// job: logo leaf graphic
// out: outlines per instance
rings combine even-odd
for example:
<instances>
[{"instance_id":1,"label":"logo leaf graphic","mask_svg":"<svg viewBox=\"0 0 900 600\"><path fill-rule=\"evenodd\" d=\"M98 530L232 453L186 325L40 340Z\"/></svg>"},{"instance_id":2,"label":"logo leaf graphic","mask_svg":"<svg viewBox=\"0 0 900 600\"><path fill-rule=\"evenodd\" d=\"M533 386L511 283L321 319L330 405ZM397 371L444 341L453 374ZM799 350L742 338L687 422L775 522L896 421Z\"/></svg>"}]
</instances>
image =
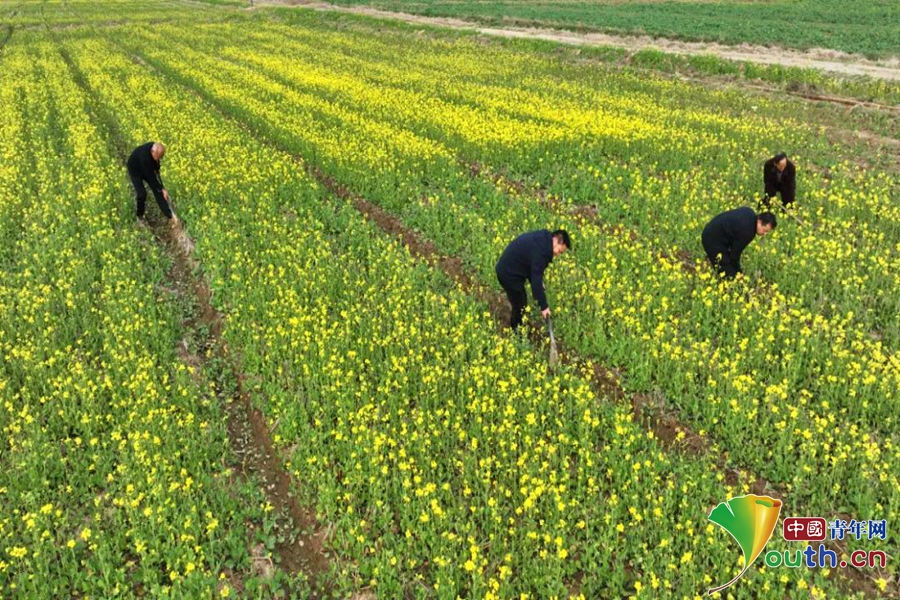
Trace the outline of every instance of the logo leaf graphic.
<instances>
[{"instance_id":1,"label":"logo leaf graphic","mask_svg":"<svg viewBox=\"0 0 900 600\"><path fill-rule=\"evenodd\" d=\"M711 511L708 520L720 526L728 532L740 544L744 558L744 566L740 573L728 583L708 591L711 595L735 583L752 564L762 551L771 536L778 519L782 504L780 500L766 496L748 495L737 497L721 503Z\"/></svg>"}]
</instances>

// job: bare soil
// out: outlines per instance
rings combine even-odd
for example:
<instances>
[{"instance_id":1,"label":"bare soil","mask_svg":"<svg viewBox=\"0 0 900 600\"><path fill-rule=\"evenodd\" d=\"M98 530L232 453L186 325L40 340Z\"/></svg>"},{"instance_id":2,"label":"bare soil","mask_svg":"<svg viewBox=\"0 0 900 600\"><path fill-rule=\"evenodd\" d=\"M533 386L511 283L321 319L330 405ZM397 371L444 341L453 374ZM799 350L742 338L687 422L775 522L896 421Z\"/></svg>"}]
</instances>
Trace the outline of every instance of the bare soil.
<instances>
[{"instance_id":1,"label":"bare soil","mask_svg":"<svg viewBox=\"0 0 900 600\"><path fill-rule=\"evenodd\" d=\"M223 359L237 385L231 394L216 386L226 409L228 434L231 448L239 462L236 466L239 474L259 480L268 501L281 516L289 520L275 548L279 568L290 574L303 573L309 578L315 598L327 594L328 589L316 580L329 569L329 559L323 547L324 530L320 527L313 512L300 505L291 493L291 478L284 468L279 454L274 447L271 434L261 411L252 406L250 396L243 384L246 378L223 338L224 318L212 305L210 287L198 273L198 265L192 255L194 244L182 226L174 230L163 224L153 227L154 236L174 262L167 278L174 287L170 292L196 300L196 313L184 323L186 334L199 340L199 351L191 351L186 340L176 346L176 353L184 364L195 369L203 369L209 366L211 354ZM251 567L256 575L267 576L274 572L275 564L264 548L257 546L252 549Z\"/></svg>"}]
</instances>

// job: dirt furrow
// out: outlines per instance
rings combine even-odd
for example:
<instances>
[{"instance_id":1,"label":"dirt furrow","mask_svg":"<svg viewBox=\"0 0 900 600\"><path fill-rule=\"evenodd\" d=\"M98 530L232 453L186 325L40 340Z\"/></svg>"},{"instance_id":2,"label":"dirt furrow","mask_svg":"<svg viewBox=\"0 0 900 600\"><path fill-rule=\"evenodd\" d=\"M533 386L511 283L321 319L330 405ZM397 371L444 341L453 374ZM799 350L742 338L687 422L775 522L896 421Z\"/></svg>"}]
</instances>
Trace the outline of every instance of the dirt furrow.
<instances>
[{"instance_id":1,"label":"dirt furrow","mask_svg":"<svg viewBox=\"0 0 900 600\"><path fill-rule=\"evenodd\" d=\"M299 157L295 157L305 168L333 194L340 198L351 201L360 213L386 233L398 238L413 256L439 269L459 286L465 292L487 304L499 328L504 327L509 320L509 305L504 295L476 281L475 277L468 273L459 257L441 254L435 244L416 231L404 225L400 219L355 193L326 174L320 168L310 166ZM679 422L673 413L662 415L650 410L650 405L645 396L638 394L630 395L622 387L620 382L622 370L610 369L586 360L557 340L561 364L576 367L592 382L599 396L616 401L629 401L635 418L667 448L699 454L709 450L708 441L695 433L687 426ZM533 324L527 335L537 346L546 345L546 335L539 324Z\"/></svg>"},{"instance_id":2,"label":"dirt furrow","mask_svg":"<svg viewBox=\"0 0 900 600\"><path fill-rule=\"evenodd\" d=\"M10 24L6 24L3 28L5 32L0 39L0 53L2 53L3 48L13 35L14 27Z\"/></svg>"},{"instance_id":3,"label":"dirt furrow","mask_svg":"<svg viewBox=\"0 0 900 600\"><path fill-rule=\"evenodd\" d=\"M243 385L246 377L240 366L240 358L230 351L224 338L225 320L222 314L213 307L211 289L202 274L202 268L193 256L194 243L182 225L175 231L166 225L152 227L154 238L173 263L168 279L196 302L197 317L185 323L185 338L201 339L207 352L190 353L185 343L175 350L186 365L201 369L217 382L217 392L226 410L229 441L243 475L260 482L267 500L286 521L275 543L276 560L254 550L254 570L264 574L268 571L258 563L278 564L280 569L291 575L303 573L310 582L313 598L327 597L332 590L322 576L329 571L329 558L324 549L325 531L319 524L313 511L301 506L291 492L291 476L284 468L281 455L274 446L271 432L261 411L252 405L250 395ZM58 49L76 84L90 101L91 116L99 130L106 132L108 146L124 167L130 149L114 115L108 111L87 82L77 65L63 46L56 40ZM228 381L231 385L223 386L221 381Z\"/></svg>"},{"instance_id":4,"label":"dirt furrow","mask_svg":"<svg viewBox=\"0 0 900 600\"><path fill-rule=\"evenodd\" d=\"M243 380L234 358L221 336L224 320L211 304L209 287L199 278L189 281L186 274L195 271L190 262L190 252L176 239L167 239L167 250L186 275L178 275L181 280L191 282L206 323L212 332L214 343L223 357L232 363L239 386L231 404L237 406L233 437L250 437L251 454L259 454L259 463L250 462L251 467L263 473L272 468L272 480L266 491L277 505L285 508L302 528L305 523L315 527L314 518L304 522L306 515L290 495L290 476L281 468L280 460L272 445L270 432L261 413L252 407L248 394L240 384ZM260 141L280 151L290 154L335 196L351 200L358 211L384 231L399 238L414 256L439 268L464 290L485 301L498 321L505 321L506 301L502 295L479 283L468 273L459 258L442 255L434 244L419 233L405 226L398 218L354 193L316 167L310 165L282 145L269 139L253 127L226 112L213 98L177 81L178 86L199 97L224 118L241 126ZM692 453L707 453L710 449L706 439L692 433L672 415L665 415L651 408L660 406L661 402L652 396L628 395L620 384L621 373L596 366L566 349L561 347L562 363L592 371L591 379L600 394L616 401L628 401L638 421L649 430L670 450ZM319 552L308 560L297 559L311 571L322 572L327 566L327 559ZM769 485L766 481L741 472L752 481L751 490L783 496L782 492ZM735 484L739 482L738 472L727 469L724 458L718 461L729 482ZM303 545L315 550L317 536L306 537ZM136 57L146 68L155 69L144 58ZM534 338L543 340L540 330L530 332ZM232 420L229 414L229 430L232 431Z\"/></svg>"},{"instance_id":5,"label":"dirt furrow","mask_svg":"<svg viewBox=\"0 0 900 600\"><path fill-rule=\"evenodd\" d=\"M282 517L289 520L276 541L277 567L290 574L302 573L310 577L315 597L326 596L329 590L318 581L318 576L329 571L329 559L323 547L325 530L319 526L315 514L299 504L291 491L291 477L284 468L281 455L274 446L271 432L261 411L253 406L250 395L243 384L247 377L239 367L240 359L229 348L223 336L226 319L211 304L212 292L201 274L201 266L194 258L191 251L193 244L185 244L186 232L174 231L164 224L153 227L154 237L173 262L173 268L170 276L177 286L191 293L197 304L196 319L187 323L185 336L203 339L201 346L212 352L181 356L189 363L195 363L206 372L217 374L217 392L226 409L229 438L233 452L240 461L238 466L243 475L259 482L269 502ZM254 563L272 560L264 555L255 555ZM222 379L230 382L231 386L222 385ZM255 565L255 569L265 572L265 568ZM219 364L213 364L213 357L219 360Z\"/></svg>"},{"instance_id":6,"label":"dirt furrow","mask_svg":"<svg viewBox=\"0 0 900 600\"><path fill-rule=\"evenodd\" d=\"M787 95L799 99L831 104L835 104L852 109L864 108L879 111L886 111L900 113L900 106L865 100L831 95L803 89L803 85L798 83L796 87L789 85L785 88L780 88L747 81L736 81L725 79L717 79L711 76L693 76L680 73L668 74L657 71L656 73L664 77L675 80L718 89L727 89L733 87L775 96L782 96Z\"/></svg>"}]
</instances>

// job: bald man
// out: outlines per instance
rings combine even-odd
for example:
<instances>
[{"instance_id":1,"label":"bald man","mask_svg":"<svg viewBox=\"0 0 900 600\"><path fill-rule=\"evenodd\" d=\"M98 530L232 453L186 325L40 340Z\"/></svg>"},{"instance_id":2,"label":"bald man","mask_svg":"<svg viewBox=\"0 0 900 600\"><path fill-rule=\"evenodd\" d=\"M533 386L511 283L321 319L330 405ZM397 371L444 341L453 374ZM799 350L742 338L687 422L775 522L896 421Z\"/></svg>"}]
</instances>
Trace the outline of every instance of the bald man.
<instances>
[{"instance_id":1,"label":"bald man","mask_svg":"<svg viewBox=\"0 0 900 600\"><path fill-rule=\"evenodd\" d=\"M150 186L161 212L169 219L172 226L177 225L178 221L171 208L169 195L163 184L160 175L160 162L166 152L163 144L158 142L147 142L134 150L129 157L127 163L127 169L135 190L137 206L137 217L140 223L144 222L146 195L145 182Z\"/></svg>"}]
</instances>

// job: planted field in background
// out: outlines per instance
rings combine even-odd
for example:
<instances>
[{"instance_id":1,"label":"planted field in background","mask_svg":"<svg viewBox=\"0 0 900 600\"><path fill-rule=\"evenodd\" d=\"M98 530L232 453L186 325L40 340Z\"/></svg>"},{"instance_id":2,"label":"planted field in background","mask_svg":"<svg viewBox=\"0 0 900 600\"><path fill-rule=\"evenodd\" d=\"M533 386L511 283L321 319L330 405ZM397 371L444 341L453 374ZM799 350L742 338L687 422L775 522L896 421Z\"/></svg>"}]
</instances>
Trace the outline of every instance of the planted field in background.
<instances>
[{"instance_id":1,"label":"planted field in background","mask_svg":"<svg viewBox=\"0 0 900 600\"><path fill-rule=\"evenodd\" d=\"M881 58L900 56L900 35L895 25L900 19L900 7L891 2L840 2L836 0L777 0L762 2L743 0L692 1L682 0L663 2L652 0L625 2L618 0L540 0L487 2L474 0L460 2L455 0L336 0L335 5L365 5L387 10L432 16L442 16L472 19L493 24L513 24L591 30L625 34L636 34L729 44L749 44L801 49L823 48Z\"/></svg>"}]
</instances>

